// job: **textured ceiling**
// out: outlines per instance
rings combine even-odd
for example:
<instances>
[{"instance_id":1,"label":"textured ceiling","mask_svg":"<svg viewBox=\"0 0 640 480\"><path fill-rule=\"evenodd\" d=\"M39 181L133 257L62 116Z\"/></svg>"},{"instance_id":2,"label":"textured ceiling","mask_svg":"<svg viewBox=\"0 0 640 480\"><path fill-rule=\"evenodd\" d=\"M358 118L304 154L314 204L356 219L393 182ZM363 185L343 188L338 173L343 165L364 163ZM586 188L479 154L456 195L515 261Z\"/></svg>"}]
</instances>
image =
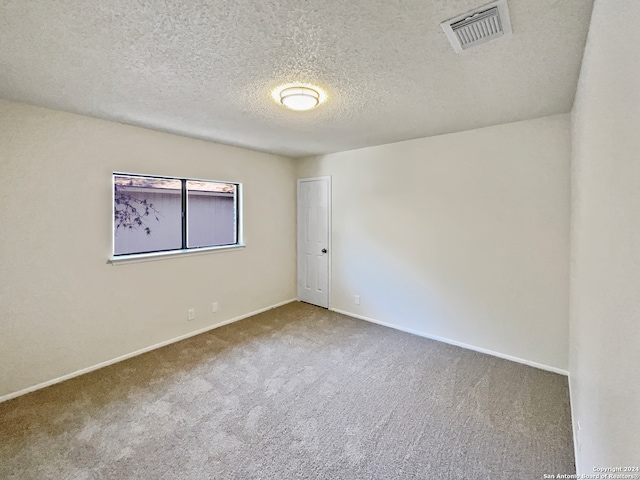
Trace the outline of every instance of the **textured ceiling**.
<instances>
[{"instance_id":1,"label":"textured ceiling","mask_svg":"<svg viewBox=\"0 0 640 480\"><path fill-rule=\"evenodd\" d=\"M315 0L100 0L0 0L0 97L293 157L339 151L458 131L571 111L593 0L508 0L514 34L456 55L438 24L456 15L482 5L490 0ZM313 111L292 113L274 102L270 92L279 85L297 81L316 84L327 92L328 101Z\"/></svg>"}]
</instances>

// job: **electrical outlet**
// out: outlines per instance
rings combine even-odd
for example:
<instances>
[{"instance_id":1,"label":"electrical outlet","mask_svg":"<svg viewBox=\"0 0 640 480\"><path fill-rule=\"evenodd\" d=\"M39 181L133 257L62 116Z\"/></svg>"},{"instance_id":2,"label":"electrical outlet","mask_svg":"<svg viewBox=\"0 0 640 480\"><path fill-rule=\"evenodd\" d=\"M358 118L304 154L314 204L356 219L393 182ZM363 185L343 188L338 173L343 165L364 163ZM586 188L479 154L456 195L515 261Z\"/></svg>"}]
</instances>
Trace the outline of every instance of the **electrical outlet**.
<instances>
[{"instance_id":1,"label":"electrical outlet","mask_svg":"<svg viewBox=\"0 0 640 480\"><path fill-rule=\"evenodd\" d=\"M360 295L354 295L354 301L355 305L360 305Z\"/></svg>"},{"instance_id":2,"label":"electrical outlet","mask_svg":"<svg viewBox=\"0 0 640 480\"><path fill-rule=\"evenodd\" d=\"M189 308L187 314L188 312L188 320L190 321L195 319L195 309L193 308Z\"/></svg>"},{"instance_id":3,"label":"electrical outlet","mask_svg":"<svg viewBox=\"0 0 640 480\"><path fill-rule=\"evenodd\" d=\"M216 313L219 309L219 307L218 302L213 302L212 305L212 312Z\"/></svg>"}]
</instances>

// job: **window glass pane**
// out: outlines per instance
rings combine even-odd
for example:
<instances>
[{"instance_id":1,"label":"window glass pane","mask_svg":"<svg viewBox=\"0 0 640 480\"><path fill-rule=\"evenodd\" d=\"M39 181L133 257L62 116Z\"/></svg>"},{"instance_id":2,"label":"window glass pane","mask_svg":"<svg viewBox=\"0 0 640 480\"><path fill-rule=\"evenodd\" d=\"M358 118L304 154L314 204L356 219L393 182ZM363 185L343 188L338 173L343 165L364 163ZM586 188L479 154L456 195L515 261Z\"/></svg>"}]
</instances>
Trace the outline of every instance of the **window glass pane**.
<instances>
[{"instance_id":1,"label":"window glass pane","mask_svg":"<svg viewBox=\"0 0 640 480\"><path fill-rule=\"evenodd\" d=\"M228 245L237 244L237 185L228 183L195 181L187 181L187 247L196 247Z\"/></svg>"},{"instance_id":2,"label":"window glass pane","mask_svg":"<svg viewBox=\"0 0 640 480\"><path fill-rule=\"evenodd\" d=\"M176 179L170 179L124 175L114 175L114 255L137 253L142 253L176 249L182 249L182 217L181 181Z\"/></svg>"}]
</instances>

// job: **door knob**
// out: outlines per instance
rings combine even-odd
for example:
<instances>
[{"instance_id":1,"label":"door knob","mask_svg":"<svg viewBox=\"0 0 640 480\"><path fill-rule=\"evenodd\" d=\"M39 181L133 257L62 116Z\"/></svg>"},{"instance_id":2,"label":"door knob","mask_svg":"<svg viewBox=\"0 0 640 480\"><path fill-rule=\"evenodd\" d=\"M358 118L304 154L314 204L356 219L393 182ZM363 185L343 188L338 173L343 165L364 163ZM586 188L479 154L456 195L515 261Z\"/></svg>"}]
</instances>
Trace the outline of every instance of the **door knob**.
<instances>
[{"instance_id":1,"label":"door knob","mask_svg":"<svg viewBox=\"0 0 640 480\"><path fill-rule=\"evenodd\" d=\"M320 251L323 253L327 253L327 249L325 248L324 248Z\"/></svg>"}]
</instances>

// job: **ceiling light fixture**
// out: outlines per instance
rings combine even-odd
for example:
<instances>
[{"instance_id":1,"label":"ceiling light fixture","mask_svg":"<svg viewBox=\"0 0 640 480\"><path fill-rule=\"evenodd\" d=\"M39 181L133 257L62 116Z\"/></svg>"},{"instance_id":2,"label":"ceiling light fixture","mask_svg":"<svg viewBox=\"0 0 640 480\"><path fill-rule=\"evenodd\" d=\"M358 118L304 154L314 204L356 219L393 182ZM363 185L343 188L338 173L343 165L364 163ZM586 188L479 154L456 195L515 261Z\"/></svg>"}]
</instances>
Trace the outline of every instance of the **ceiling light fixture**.
<instances>
[{"instance_id":1,"label":"ceiling light fixture","mask_svg":"<svg viewBox=\"0 0 640 480\"><path fill-rule=\"evenodd\" d=\"M292 86L279 91L280 101L283 105L292 110L301 111L309 110L319 105L320 101L320 93L316 90L312 88L300 86Z\"/></svg>"}]
</instances>

